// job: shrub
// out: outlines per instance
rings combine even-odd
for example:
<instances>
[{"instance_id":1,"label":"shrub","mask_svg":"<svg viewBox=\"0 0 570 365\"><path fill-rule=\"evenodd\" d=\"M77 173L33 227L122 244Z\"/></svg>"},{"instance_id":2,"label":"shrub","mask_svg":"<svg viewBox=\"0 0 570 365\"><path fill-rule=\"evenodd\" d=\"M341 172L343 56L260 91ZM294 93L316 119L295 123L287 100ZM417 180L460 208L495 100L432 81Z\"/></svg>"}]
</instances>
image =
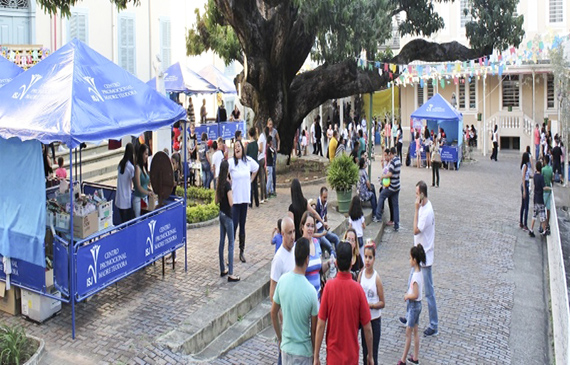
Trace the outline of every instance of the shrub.
<instances>
[{"instance_id":1,"label":"shrub","mask_svg":"<svg viewBox=\"0 0 570 365\"><path fill-rule=\"evenodd\" d=\"M25 333L22 327L18 326L11 327L7 325L0 325L0 364L20 365L29 359L33 355L37 348L36 341L26 337Z\"/></svg>"},{"instance_id":2,"label":"shrub","mask_svg":"<svg viewBox=\"0 0 570 365\"><path fill-rule=\"evenodd\" d=\"M335 157L330 164L327 175L327 180L333 190L344 191L351 189L351 187L357 183L359 178L359 170L358 168L349 155L343 154L342 155Z\"/></svg>"},{"instance_id":3,"label":"shrub","mask_svg":"<svg viewBox=\"0 0 570 365\"><path fill-rule=\"evenodd\" d=\"M219 208L217 204L215 204L215 190L196 187L188 187L187 194L188 199L196 199L204 201L205 203L191 206L187 206L186 211L187 219L187 223L197 223L213 219L219 215ZM176 188L176 195L183 197L184 195L184 188L180 186Z\"/></svg>"}]
</instances>

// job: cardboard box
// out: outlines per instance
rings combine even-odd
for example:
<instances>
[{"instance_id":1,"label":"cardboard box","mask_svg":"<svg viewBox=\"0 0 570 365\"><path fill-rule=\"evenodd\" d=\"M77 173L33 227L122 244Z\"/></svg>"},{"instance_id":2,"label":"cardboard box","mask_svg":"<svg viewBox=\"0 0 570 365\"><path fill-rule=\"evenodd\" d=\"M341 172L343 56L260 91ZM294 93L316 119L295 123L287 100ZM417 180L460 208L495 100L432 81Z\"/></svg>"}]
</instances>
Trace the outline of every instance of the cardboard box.
<instances>
[{"instance_id":1,"label":"cardboard box","mask_svg":"<svg viewBox=\"0 0 570 365\"><path fill-rule=\"evenodd\" d=\"M21 305L22 316L23 315L37 322L41 323L48 319L60 311L62 307L62 301L48 297L23 289L22 288ZM48 288L47 292L57 297L61 297L61 293L53 287Z\"/></svg>"},{"instance_id":2,"label":"cardboard box","mask_svg":"<svg viewBox=\"0 0 570 365\"><path fill-rule=\"evenodd\" d=\"M70 226L70 215L66 213L56 213L55 226L56 230L57 229L69 230Z\"/></svg>"},{"instance_id":3,"label":"cardboard box","mask_svg":"<svg viewBox=\"0 0 570 365\"><path fill-rule=\"evenodd\" d=\"M74 215L73 219L74 237L82 239L87 237L97 232L99 227L98 226L98 211L94 211L85 216L80 216ZM65 230L69 232L70 226L70 215L67 213L56 213L56 228Z\"/></svg>"},{"instance_id":4,"label":"cardboard box","mask_svg":"<svg viewBox=\"0 0 570 365\"><path fill-rule=\"evenodd\" d=\"M98 216L100 220L105 218L112 217L113 211L113 199L109 201L100 203L97 206L98 212Z\"/></svg>"},{"instance_id":5,"label":"cardboard box","mask_svg":"<svg viewBox=\"0 0 570 365\"><path fill-rule=\"evenodd\" d=\"M104 218L100 218L98 227L99 231L101 231L108 228L113 226L113 216L111 213L111 216Z\"/></svg>"},{"instance_id":6,"label":"cardboard box","mask_svg":"<svg viewBox=\"0 0 570 365\"><path fill-rule=\"evenodd\" d=\"M7 313L14 315L20 315L21 299L21 289L12 285L10 290L6 290L6 286L5 282L0 282L0 310Z\"/></svg>"},{"instance_id":7,"label":"cardboard box","mask_svg":"<svg viewBox=\"0 0 570 365\"><path fill-rule=\"evenodd\" d=\"M152 197L149 196L148 198L147 211L152 211L156 209L158 205L157 197L156 196Z\"/></svg>"},{"instance_id":8,"label":"cardboard box","mask_svg":"<svg viewBox=\"0 0 570 365\"><path fill-rule=\"evenodd\" d=\"M46 288L48 288L54 285L54 278L53 269L50 269L45 271Z\"/></svg>"}]
</instances>

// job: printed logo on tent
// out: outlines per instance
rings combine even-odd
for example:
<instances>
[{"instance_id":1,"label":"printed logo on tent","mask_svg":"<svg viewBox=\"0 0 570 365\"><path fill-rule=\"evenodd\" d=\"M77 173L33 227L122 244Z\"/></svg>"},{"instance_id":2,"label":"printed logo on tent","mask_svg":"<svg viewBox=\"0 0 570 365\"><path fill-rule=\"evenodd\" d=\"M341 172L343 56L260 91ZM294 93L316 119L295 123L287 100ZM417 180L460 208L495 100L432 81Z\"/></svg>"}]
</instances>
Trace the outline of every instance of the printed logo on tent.
<instances>
[{"instance_id":1,"label":"printed logo on tent","mask_svg":"<svg viewBox=\"0 0 570 365\"><path fill-rule=\"evenodd\" d=\"M145 257L153 254L154 252L154 235L156 223L156 220L151 220L148 224L150 232L150 237L147 237L145 248ZM150 247L146 247L147 244Z\"/></svg>"},{"instance_id":2,"label":"printed logo on tent","mask_svg":"<svg viewBox=\"0 0 570 365\"><path fill-rule=\"evenodd\" d=\"M19 88L20 92L15 92L12 96L12 98L22 100L30 90L34 84L36 84L41 78L42 80L42 76L38 74L33 74L30 81L27 85L25 84L23 85Z\"/></svg>"},{"instance_id":3,"label":"printed logo on tent","mask_svg":"<svg viewBox=\"0 0 570 365\"><path fill-rule=\"evenodd\" d=\"M88 266L88 275L86 285L88 288L92 285L97 283L97 268L100 245L95 244L90 250L93 262L93 264ZM92 276L89 276L90 272Z\"/></svg>"},{"instance_id":4,"label":"printed logo on tent","mask_svg":"<svg viewBox=\"0 0 570 365\"><path fill-rule=\"evenodd\" d=\"M92 93L91 97L94 102L99 102L104 100L102 96L98 90L96 86L95 81L93 77L86 76L82 78L90 85L87 90L91 93Z\"/></svg>"},{"instance_id":5,"label":"printed logo on tent","mask_svg":"<svg viewBox=\"0 0 570 365\"><path fill-rule=\"evenodd\" d=\"M445 112L445 109L441 107L434 107L434 105L430 103L425 111L430 112L440 113Z\"/></svg>"}]
</instances>

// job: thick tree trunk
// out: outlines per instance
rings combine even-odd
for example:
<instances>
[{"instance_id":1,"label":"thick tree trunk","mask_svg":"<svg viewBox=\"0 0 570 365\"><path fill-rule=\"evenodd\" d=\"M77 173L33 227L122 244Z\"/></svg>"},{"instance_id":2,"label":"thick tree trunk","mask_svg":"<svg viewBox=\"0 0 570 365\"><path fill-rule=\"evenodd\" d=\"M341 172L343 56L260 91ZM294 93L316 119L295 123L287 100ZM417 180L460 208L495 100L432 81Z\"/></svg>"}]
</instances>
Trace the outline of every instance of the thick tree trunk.
<instances>
[{"instance_id":1,"label":"thick tree trunk","mask_svg":"<svg viewBox=\"0 0 570 365\"><path fill-rule=\"evenodd\" d=\"M310 52L315 40L315 31L306 29L302 17L298 16L296 7L291 0L214 0L223 17L224 23L230 25L235 31L244 51L244 72L237 77L241 85L241 102L255 111L254 123L261 134L270 117L280 134L280 153L290 154L296 130L302 122L304 117L327 100L376 91L385 87L390 80L386 74L379 75L377 71L366 71L358 68L355 61L350 59L340 63L331 65L325 64L311 71L297 74ZM474 51L456 42L439 44L417 39L406 44L395 58L386 62L406 64L414 60L422 60L431 62L473 59L489 53L489 50ZM263 12L260 11L260 1L264 3Z\"/></svg>"}]
</instances>

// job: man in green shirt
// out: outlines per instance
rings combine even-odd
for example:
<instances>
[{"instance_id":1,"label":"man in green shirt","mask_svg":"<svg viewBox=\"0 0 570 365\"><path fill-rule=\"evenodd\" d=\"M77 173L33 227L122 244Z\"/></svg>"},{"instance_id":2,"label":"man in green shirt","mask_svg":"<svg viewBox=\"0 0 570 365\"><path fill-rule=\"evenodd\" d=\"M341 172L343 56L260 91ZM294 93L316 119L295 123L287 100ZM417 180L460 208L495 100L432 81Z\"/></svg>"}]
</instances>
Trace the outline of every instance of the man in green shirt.
<instances>
[{"instance_id":1,"label":"man in green shirt","mask_svg":"<svg viewBox=\"0 0 570 365\"><path fill-rule=\"evenodd\" d=\"M544 154L544 166L541 171L545 182L545 187L552 187L553 170L549 163L549 156ZM550 213L552 189L545 189L543 193L544 202L546 210L547 215L546 220L546 235L550 235L550 225L549 227Z\"/></svg>"},{"instance_id":2,"label":"man in green shirt","mask_svg":"<svg viewBox=\"0 0 570 365\"><path fill-rule=\"evenodd\" d=\"M313 364L313 345L317 323L318 305L317 292L304 275L309 263L310 244L306 238L300 238L295 245L295 269L281 276L277 284L273 298L273 302L271 310L271 318L281 352L282 359L284 364L304 364L309 365ZM283 327L281 328L278 315L281 308L283 320Z\"/></svg>"}]
</instances>

